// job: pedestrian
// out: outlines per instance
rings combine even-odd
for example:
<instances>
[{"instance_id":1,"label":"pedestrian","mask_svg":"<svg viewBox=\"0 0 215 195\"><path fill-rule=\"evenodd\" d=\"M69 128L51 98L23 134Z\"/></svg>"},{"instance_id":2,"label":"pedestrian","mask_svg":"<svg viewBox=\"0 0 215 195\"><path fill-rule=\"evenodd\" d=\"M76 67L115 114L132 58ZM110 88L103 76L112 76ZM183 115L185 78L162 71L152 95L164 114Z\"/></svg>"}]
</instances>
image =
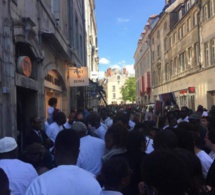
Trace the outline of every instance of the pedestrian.
<instances>
[{"instance_id":1,"label":"pedestrian","mask_svg":"<svg viewBox=\"0 0 215 195\"><path fill-rule=\"evenodd\" d=\"M62 130L57 136L55 144L55 160L57 167L41 175L33 181L27 190L25 194L28 195L36 195L40 194L55 195L87 195L85 194L94 195L101 195L101 188L94 175L91 173L80 168L76 165L79 153L80 139L77 134L73 131L69 130Z\"/></svg>"}]
</instances>

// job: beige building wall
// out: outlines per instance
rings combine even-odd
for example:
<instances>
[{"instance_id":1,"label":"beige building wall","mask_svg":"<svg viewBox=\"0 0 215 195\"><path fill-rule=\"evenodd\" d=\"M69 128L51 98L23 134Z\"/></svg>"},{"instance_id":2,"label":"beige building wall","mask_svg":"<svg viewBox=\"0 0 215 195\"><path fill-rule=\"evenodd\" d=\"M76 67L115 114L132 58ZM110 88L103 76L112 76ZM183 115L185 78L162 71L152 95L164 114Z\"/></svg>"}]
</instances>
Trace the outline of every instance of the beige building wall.
<instances>
[{"instance_id":1,"label":"beige building wall","mask_svg":"<svg viewBox=\"0 0 215 195\"><path fill-rule=\"evenodd\" d=\"M215 6L213 0L206 1L206 0L196 2L195 0L176 0L173 4L165 8L165 11L160 14L160 19L149 36L152 43L151 48L152 61L151 65L152 71L152 94L154 101L159 100L159 96L166 93L173 93L176 98L177 103L180 107L185 105L194 110L195 110L200 103L203 106L208 109L215 103L215 86L213 85L214 81L215 61L215 33L212 27L215 25L215 12L214 14ZM158 48L160 48L160 56L157 54L159 53ZM167 22L167 27L165 32L165 26Z\"/></svg>"}]
</instances>

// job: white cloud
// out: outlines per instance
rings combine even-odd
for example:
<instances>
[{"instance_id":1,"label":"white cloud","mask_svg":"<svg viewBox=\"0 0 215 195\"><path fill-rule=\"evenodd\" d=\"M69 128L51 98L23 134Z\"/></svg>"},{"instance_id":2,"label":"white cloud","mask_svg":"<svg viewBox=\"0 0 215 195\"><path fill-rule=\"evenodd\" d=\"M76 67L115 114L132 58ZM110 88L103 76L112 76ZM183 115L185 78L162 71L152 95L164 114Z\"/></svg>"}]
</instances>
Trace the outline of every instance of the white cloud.
<instances>
[{"instance_id":1,"label":"white cloud","mask_svg":"<svg viewBox=\"0 0 215 195\"><path fill-rule=\"evenodd\" d=\"M127 65L123 67L126 68L127 71L131 74L135 74L135 72L133 64L131 65Z\"/></svg>"},{"instance_id":2,"label":"white cloud","mask_svg":"<svg viewBox=\"0 0 215 195\"><path fill-rule=\"evenodd\" d=\"M101 58L99 61L100 64L110 64L110 61L106 58Z\"/></svg>"},{"instance_id":3,"label":"white cloud","mask_svg":"<svg viewBox=\"0 0 215 195\"><path fill-rule=\"evenodd\" d=\"M109 67L112 69L119 69L120 71L121 67L122 66L117 65L113 65Z\"/></svg>"},{"instance_id":4,"label":"white cloud","mask_svg":"<svg viewBox=\"0 0 215 195\"><path fill-rule=\"evenodd\" d=\"M100 79L105 77L105 72L101 71L99 71L99 79Z\"/></svg>"},{"instance_id":5,"label":"white cloud","mask_svg":"<svg viewBox=\"0 0 215 195\"><path fill-rule=\"evenodd\" d=\"M129 19L118 17L117 20L117 22L121 23L128 22L131 20Z\"/></svg>"}]
</instances>

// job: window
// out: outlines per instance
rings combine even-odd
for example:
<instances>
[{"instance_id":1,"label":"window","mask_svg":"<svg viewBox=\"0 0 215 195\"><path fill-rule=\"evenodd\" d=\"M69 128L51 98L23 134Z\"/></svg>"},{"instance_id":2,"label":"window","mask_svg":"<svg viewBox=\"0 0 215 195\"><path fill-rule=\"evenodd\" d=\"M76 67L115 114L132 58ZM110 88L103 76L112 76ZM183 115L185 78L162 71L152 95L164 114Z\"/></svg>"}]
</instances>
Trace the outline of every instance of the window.
<instances>
[{"instance_id":1,"label":"window","mask_svg":"<svg viewBox=\"0 0 215 195\"><path fill-rule=\"evenodd\" d=\"M186 6L186 10L187 12L190 8L190 1L187 1Z\"/></svg>"},{"instance_id":2,"label":"window","mask_svg":"<svg viewBox=\"0 0 215 195\"><path fill-rule=\"evenodd\" d=\"M188 57L187 55L188 59L187 65L186 69L188 69L192 67L192 47L188 48Z\"/></svg>"},{"instance_id":3,"label":"window","mask_svg":"<svg viewBox=\"0 0 215 195\"><path fill-rule=\"evenodd\" d=\"M209 66L209 42L208 42L206 43L205 44L205 67Z\"/></svg>"},{"instance_id":4,"label":"window","mask_svg":"<svg viewBox=\"0 0 215 195\"><path fill-rule=\"evenodd\" d=\"M115 99L116 98L116 94L114 92L113 95L112 99Z\"/></svg>"},{"instance_id":5,"label":"window","mask_svg":"<svg viewBox=\"0 0 215 195\"><path fill-rule=\"evenodd\" d=\"M115 86L112 86L112 91L115 92Z\"/></svg>"},{"instance_id":6,"label":"window","mask_svg":"<svg viewBox=\"0 0 215 195\"><path fill-rule=\"evenodd\" d=\"M155 53L156 52L152 51L152 62L154 62L155 58Z\"/></svg>"},{"instance_id":7,"label":"window","mask_svg":"<svg viewBox=\"0 0 215 195\"><path fill-rule=\"evenodd\" d=\"M169 64L166 64L166 71L165 69L166 77L166 81L170 80L170 68Z\"/></svg>"},{"instance_id":8,"label":"window","mask_svg":"<svg viewBox=\"0 0 215 195\"><path fill-rule=\"evenodd\" d=\"M164 41L164 49L166 52L168 48L167 47L167 38L165 38Z\"/></svg>"},{"instance_id":9,"label":"window","mask_svg":"<svg viewBox=\"0 0 215 195\"><path fill-rule=\"evenodd\" d=\"M170 47L174 46L173 45L173 37L171 35L170 40Z\"/></svg>"},{"instance_id":10,"label":"window","mask_svg":"<svg viewBox=\"0 0 215 195\"><path fill-rule=\"evenodd\" d=\"M214 66L215 62L215 39L212 39L211 42L211 64L213 64Z\"/></svg>"},{"instance_id":11,"label":"window","mask_svg":"<svg viewBox=\"0 0 215 195\"><path fill-rule=\"evenodd\" d=\"M175 44L177 40L177 34L178 33L174 32L173 37L173 44Z\"/></svg>"},{"instance_id":12,"label":"window","mask_svg":"<svg viewBox=\"0 0 215 195\"><path fill-rule=\"evenodd\" d=\"M195 61L195 65L198 65L199 61L199 43L196 43L194 46L194 51L195 57L194 55L195 59L194 57Z\"/></svg>"},{"instance_id":13,"label":"window","mask_svg":"<svg viewBox=\"0 0 215 195\"><path fill-rule=\"evenodd\" d=\"M183 24L182 27L182 37L184 37L186 33L185 24Z\"/></svg>"},{"instance_id":14,"label":"window","mask_svg":"<svg viewBox=\"0 0 215 195\"><path fill-rule=\"evenodd\" d=\"M161 84L161 66L158 66L158 84Z\"/></svg>"},{"instance_id":15,"label":"window","mask_svg":"<svg viewBox=\"0 0 215 195\"><path fill-rule=\"evenodd\" d=\"M214 15L214 5L213 1L215 0L210 0L209 5L209 13L210 17Z\"/></svg>"},{"instance_id":16,"label":"window","mask_svg":"<svg viewBox=\"0 0 215 195\"><path fill-rule=\"evenodd\" d=\"M157 48L157 57L160 57L161 52L160 51L160 45L158 45Z\"/></svg>"},{"instance_id":17,"label":"window","mask_svg":"<svg viewBox=\"0 0 215 195\"><path fill-rule=\"evenodd\" d=\"M193 26L196 26L198 22L198 14L196 10L193 15Z\"/></svg>"},{"instance_id":18,"label":"window","mask_svg":"<svg viewBox=\"0 0 215 195\"><path fill-rule=\"evenodd\" d=\"M120 76L117 76L117 80L120 80Z\"/></svg>"},{"instance_id":19,"label":"window","mask_svg":"<svg viewBox=\"0 0 215 195\"><path fill-rule=\"evenodd\" d=\"M173 74L172 69L173 71L173 61L171 59L169 69L170 80Z\"/></svg>"},{"instance_id":20,"label":"window","mask_svg":"<svg viewBox=\"0 0 215 195\"><path fill-rule=\"evenodd\" d=\"M186 52L184 52L180 54L179 57L179 63L178 70L179 72L183 72L185 69L186 65L186 61L185 56L186 58Z\"/></svg>"},{"instance_id":21,"label":"window","mask_svg":"<svg viewBox=\"0 0 215 195\"><path fill-rule=\"evenodd\" d=\"M182 17L182 11L181 9L178 13L179 17L179 21Z\"/></svg>"},{"instance_id":22,"label":"window","mask_svg":"<svg viewBox=\"0 0 215 195\"><path fill-rule=\"evenodd\" d=\"M183 30L181 26L178 30L178 36L179 40L182 39L183 35Z\"/></svg>"},{"instance_id":23,"label":"window","mask_svg":"<svg viewBox=\"0 0 215 195\"><path fill-rule=\"evenodd\" d=\"M154 43L154 39L153 37L151 43L152 41L152 46Z\"/></svg>"},{"instance_id":24,"label":"window","mask_svg":"<svg viewBox=\"0 0 215 195\"><path fill-rule=\"evenodd\" d=\"M203 21L206 21L207 20L209 15L208 14L208 5L206 4L203 9Z\"/></svg>"},{"instance_id":25,"label":"window","mask_svg":"<svg viewBox=\"0 0 215 195\"><path fill-rule=\"evenodd\" d=\"M189 17L187 21L187 31L188 33L191 29L191 18Z\"/></svg>"},{"instance_id":26,"label":"window","mask_svg":"<svg viewBox=\"0 0 215 195\"><path fill-rule=\"evenodd\" d=\"M174 58L173 69L173 75L177 75L177 57Z\"/></svg>"},{"instance_id":27,"label":"window","mask_svg":"<svg viewBox=\"0 0 215 195\"><path fill-rule=\"evenodd\" d=\"M161 38L160 37L160 31L158 29L157 34L157 39Z\"/></svg>"}]
</instances>

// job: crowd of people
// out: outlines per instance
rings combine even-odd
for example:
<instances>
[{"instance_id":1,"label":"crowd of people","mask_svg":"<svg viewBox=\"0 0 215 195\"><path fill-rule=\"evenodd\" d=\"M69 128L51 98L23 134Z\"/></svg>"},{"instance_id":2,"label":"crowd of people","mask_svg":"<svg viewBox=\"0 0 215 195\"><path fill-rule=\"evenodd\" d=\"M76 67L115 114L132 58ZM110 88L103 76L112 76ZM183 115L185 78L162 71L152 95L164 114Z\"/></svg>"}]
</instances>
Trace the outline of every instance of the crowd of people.
<instances>
[{"instance_id":1,"label":"crowd of people","mask_svg":"<svg viewBox=\"0 0 215 195\"><path fill-rule=\"evenodd\" d=\"M184 106L180 108L176 105L169 110L164 110L162 115L157 116L151 107L148 112L138 106L132 105L105 107L100 107L96 110L78 109L71 109L68 116L57 108L57 99L52 97L49 101L48 117L44 124L39 116L31 116L31 129L26 136L24 142L24 150L19 152L16 140L12 137L4 137L0 139L0 194L5 195L37 195L41 194L48 195L95 195L99 194L112 195L209 195L215 195L215 105L208 111L201 105L194 111Z\"/></svg>"}]
</instances>

